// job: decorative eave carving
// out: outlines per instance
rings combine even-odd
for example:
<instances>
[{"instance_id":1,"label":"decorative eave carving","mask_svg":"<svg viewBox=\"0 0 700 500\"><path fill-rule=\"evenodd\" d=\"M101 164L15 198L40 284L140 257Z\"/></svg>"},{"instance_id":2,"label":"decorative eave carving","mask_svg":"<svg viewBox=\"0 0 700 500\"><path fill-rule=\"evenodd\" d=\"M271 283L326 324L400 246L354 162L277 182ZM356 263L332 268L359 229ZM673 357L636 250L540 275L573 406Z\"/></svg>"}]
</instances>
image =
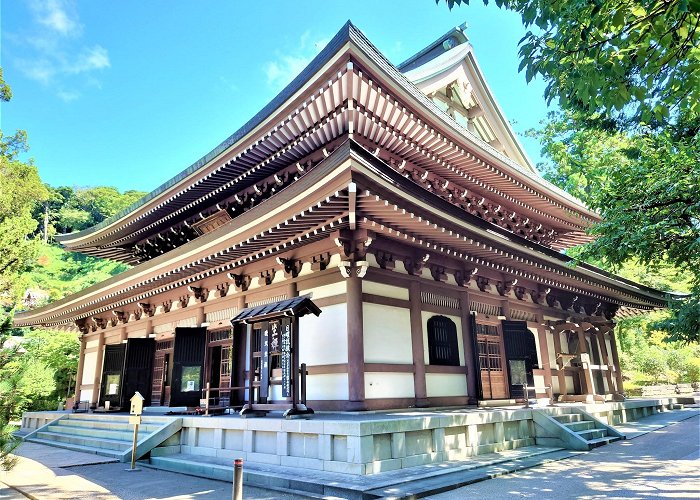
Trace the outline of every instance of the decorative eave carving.
<instances>
[{"instance_id":1,"label":"decorative eave carving","mask_svg":"<svg viewBox=\"0 0 700 500\"><path fill-rule=\"evenodd\" d=\"M515 285L519 282L517 279L512 280L508 280L498 281L496 284L496 288L500 296L507 296Z\"/></svg>"},{"instance_id":2,"label":"decorative eave carving","mask_svg":"<svg viewBox=\"0 0 700 500\"><path fill-rule=\"evenodd\" d=\"M189 302L190 297L189 293L179 297L179 305L180 309L183 309L187 307Z\"/></svg>"},{"instance_id":3,"label":"decorative eave carving","mask_svg":"<svg viewBox=\"0 0 700 500\"><path fill-rule=\"evenodd\" d=\"M198 287L190 285L187 288L190 293L192 293L196 300L198 300L202 303L206 302L208 297L208 289L203 287Z\"/></svg>"},{"instance_id":4,"label":"decorative eave carving","mask_svg":"<svg viewBox=\"0 0 700 500\"><path fill-rule=\"evenodd\" d=\"M467 287L470 280L477 274L478 268L474 267L468 267L461 270L459 270L454 273L455 280L459 287Z\"/></svg>"},{"instance_id":5,"label":"decorative eave carving","mask_svg":"<svg viewBox=\"0 0 700 500\"><path fill-rule=\"evenodd\" d=\"M230 287L230 283L226 281L216 285L218 295L222 298L226 296L228 293Z\"/></svg>"},{"instance_id":6,"label":"decorative eave carving","mask_svg":"<svg viewBox=\"0 0 700 500\"><path fill-rule=\"evenodd\" d=\"M270 285L274 279L275 275L275 269L268 269L260 272L260 278L263 284L266 285Z\"/></svg>"},{"instance_id":7,"label":"decorative eave carving","mask_svg":"<svg viewBox=\"0 0 700 500\"><path fill-rule=\"evenodd\" d=\"M172 300L167 300L162 303L163 311L165 313L166 313L170 312L172 305Z\"/></svg>"},{"instance_id":8,"label":"decorative eave carving","mask_svg":"<svg viewBox=\"0 0 700 500\"><path fill-rule=\"evenodd\" d=\"M514 293L515 297L519 300L524 300L525 297L527 293L527 289L525 287L519 286L515 286L514 289Z\"/></svg>"},{"instance_id":9,"label":"decorative eave carving","mask_svg":"<svg viewBox=\"0 0 700 500\"><path fill-rule=\"evenodd\" d=\"M129 321L129 314L124 311L119 311L115 310L111 312L118 320L119 322L123 324L127 324Z\"/></svg>"},{"instance_id":10,"label":"decorative eave carving","mask_svg":"<svg viewBox=\"0 0 700 500\"><path fill-rule=\"evenodd\" d=\"M418 258L413 256L409 256L404 259L404 265L407 272L412 275L420 276L426 264L430 258L430 254L426 254L423 256Z\"/></svg>"},{"instance_id":11,"label":"decorative eave carving","mask_svg":"<svg viewBox=\"0 0 700 500\"><path fill-rule=\"evenodd\" d=\"M87 335L85 334L89 333L89 328L87 324L87 318L82 318L75 320L74 324L75 324L79 331L82 335Z\"/></svg>"},{"instance_id":12,"label":"decorative eave carving","mask_svg":"<svg viewBox=\"0 0 700 500\"><path fill-rule=\"evenodd\" d=\"M377 262L382 269L393 270L395 267L395 263L393 255L391 253L379 250L377 250L375 256Z\"/></svg>"},{"instance_id":13,"label":"decorative eave carving","mask_svg":"<svg viewBox=\"0 0 700 500\"><path fill-rule=\"evenodd\" d=\"M108 322L106 318L100 317L92 317L92 320L98 328L103 329L103 330L107 328L109 322Z\"/></svg>"},{"instance_id":14,"label":"decorative eave carving","mask_svg":"<svg viewBox=\"0 0 700 500\"><path fill-rule=\"evenodd\" d=\"M302 262L300 260L281 258L283 257L277 257L276 261L283 266L284 273L287 278L296 278L301 270L302 266Z\"/></svg>"},{"instance_id":15,"label":"decorative eave carving","mask_svg":"<svg viewBox=\"0 0 700 500\"><path fill-rule=\"evenodd\" d=\"M430 265L429 268L432 276L435 281L447 282L448 278L446 272L445 266L434 265Z\"/></svg>"},{"instance_id":16,"label":"decorative eave carving","mask_svg":"<svg viewBox=\"0 0 700 500\"><path fill-rule=\"evenodd\" d=\"M235 288L237 292L243 292L247 291L250 285L252 279L249 275L241 274L228 273L227 275L229 279L231 279Z\"/></svg>"},{"instance_id":17,"label":"decorative eave carving","mask_svg":"<svg viewBox=\"0 0 700 500\"><path fill-rule=\"evenodd\" d=\"M155 308L156 307L149 303L139 303L138 305L140 310L142 310L145 315L149 317L153 317L155 313Z\"/></svg>"},{"instance_id":18,"label":"decorative eave carving","mask_svg":"<svg viewBox=\"0 0 700 500\"><path fill-rule=\"evenodd\" d=\"M490 281L489 279L481 276L477 276L476 281L477 286L481 292L488 292L491 288Z\"/></svg>"},{"instance_id":19,"label":"decorative eave carving","mask_svg":"<svg viewBox=\"0 0 700 500\"><path fill-rule=\"evenodd\" d=\"M320 254L312 257L311 264L311 271L321 271L326 269L330 261L331 254L327 252L326 253Z\"/></svg>"}]
</instances>

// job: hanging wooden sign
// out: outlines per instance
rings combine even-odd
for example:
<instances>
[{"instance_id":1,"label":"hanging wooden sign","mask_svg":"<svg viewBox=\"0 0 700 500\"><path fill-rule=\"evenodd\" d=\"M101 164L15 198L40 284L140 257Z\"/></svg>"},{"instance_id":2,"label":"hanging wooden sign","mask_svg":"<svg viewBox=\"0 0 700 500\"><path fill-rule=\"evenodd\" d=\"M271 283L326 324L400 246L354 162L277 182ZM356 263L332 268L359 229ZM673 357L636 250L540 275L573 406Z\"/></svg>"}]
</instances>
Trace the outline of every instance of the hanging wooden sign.
<instances>
[{"instance_id":1,"label":"hanging wooden sign","mask_svg":"<svg viewBox=\"0 0 700 500\"><path fill-rule=\"evenodd\" d=\"M282 324L280 365L282 374L282 397L291 397L292 393L291 383L292 379L291 345L292 343L292 323L289 319L285 319Z\"/></svg>"}]
</instances>

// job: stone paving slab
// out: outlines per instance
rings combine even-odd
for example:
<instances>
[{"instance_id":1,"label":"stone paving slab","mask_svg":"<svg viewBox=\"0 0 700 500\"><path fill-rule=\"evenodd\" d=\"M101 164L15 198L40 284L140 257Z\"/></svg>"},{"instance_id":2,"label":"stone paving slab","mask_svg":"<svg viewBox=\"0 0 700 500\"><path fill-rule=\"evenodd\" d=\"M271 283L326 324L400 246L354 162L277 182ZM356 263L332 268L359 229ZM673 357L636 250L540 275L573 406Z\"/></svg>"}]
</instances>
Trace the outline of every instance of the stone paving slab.
<instances>
[{"instance_id":1,"label":"stone paving slab","mask_svg":"<svg viewBox=\"0 0 700 500\"><path fill-rule=\"evenodd\" d=\"M561 448L538 446L530 446L496 453L473 456L466 460L424 465L372 475L356 475L314 470L303 470L275 465L267 465L255 463L245 464L244 470L248 477L255 475L254 481L265 481L264 486L272 485L281 486L292 483L298 489L310 490L319 493L324 489L321 485L343 491L365 492L428 479L458 473L483 469L505 463L510 463L511 469L519 462L539 457L543 459L554 453L562 452ZM158 458L158 462L169 469L200 476L208 469L212 471L211 477L230 477L231 461L215 457L196 455L177 454ZM571 456L573 452L565 451L566 456Z\"/></svg>"},{"instance_id":2,"label":"stone paving slab","mask_svg":"<svg viewBox=\"0 0 700 500\"><path fill-rule=\"evenodd\" d=\"M682 409L659 413L634 421L614 426L615 429L625 435L626 439L634 439L653 431L691 418L700 414L700 407L695 406L691 407L686 407Z\"/></svg>"}]
</instances>

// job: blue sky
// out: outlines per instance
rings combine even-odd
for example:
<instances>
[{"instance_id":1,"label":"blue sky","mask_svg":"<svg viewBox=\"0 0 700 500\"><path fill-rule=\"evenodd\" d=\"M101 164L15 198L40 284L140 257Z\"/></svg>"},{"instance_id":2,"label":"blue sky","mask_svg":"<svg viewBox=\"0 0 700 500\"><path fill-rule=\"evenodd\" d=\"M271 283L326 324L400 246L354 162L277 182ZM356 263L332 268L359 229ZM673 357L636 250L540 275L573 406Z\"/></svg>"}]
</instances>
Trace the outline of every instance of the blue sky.
<instances>
[{"instance_id":1,"label":"blue sky","mask_svg":"<svg viewBox=\"0 0 700 500\"><path fill-rule=\"evenodd\" d=\"M444 3L436 7L433 0L392 1L315 1L279 2L123 0L118 2L90 0L14 0L1 2L1 64L14 95L12 101L1 105L2 130L7 135L20 128L28 132L30 152L44 181L54 186L112 185L118 188L150 191L200 158L241 126L278 93L350 18L395 65L399 63L450 29L466 20L468 35L493 92L517 133L537 125L547 113L541 81L526 85L524 75L518 73L517 42L525 32L518 15L476 2L449 11ZM523 141L531 157L537 161L540 149L534 141Z\"/></svg>"}]
</instances>

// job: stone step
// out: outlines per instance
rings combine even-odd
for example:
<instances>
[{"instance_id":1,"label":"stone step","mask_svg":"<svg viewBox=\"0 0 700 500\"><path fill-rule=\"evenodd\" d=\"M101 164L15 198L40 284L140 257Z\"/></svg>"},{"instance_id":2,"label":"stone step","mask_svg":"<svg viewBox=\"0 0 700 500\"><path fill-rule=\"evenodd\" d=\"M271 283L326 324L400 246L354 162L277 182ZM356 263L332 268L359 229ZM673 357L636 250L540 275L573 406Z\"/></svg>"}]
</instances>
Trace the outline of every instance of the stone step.
<instances>
[{"instance_id":1,"label":"stone step","mask_svg":"<svg viewBox=\"0 0 700 500\"><path fill-rule=\"evenodd\" d=\"M130 416L129 414L69 414L67 418L61 421L78 421L105 422L113 424L128 424ZM142 418L142 424L148 424L160 426L171 420L171 418L154 415L144 415Z\"/></svg>"},{"instance_id":2,"label":"stone step","mask_svg":"<svg viewBox=\"0 0 700 500\"><path fill-rule=\"evenodd\" d=\"M106 429L96 429L89 427L80 427L64 425L51 425L46 429L49 432L68 435L81 436L93 438L121 440L122 441L128 441L133 439L133 429L116 430ZM139 439L151 433L146 431L139 428Z\"/></svg>"},{"instance_id":3,"label":"stone step","mask_svg":"<svg viewBox=\"0 0 700 500\"><path fill-rule=\"evenodd\" d=\"M126 423L109 422L96 420L80 420L62 419L51 424L63 427L111 431L126 432L133 432L133 425ZM139 427L139 432L144 432L149 433L154 431L161 427L164 424L141 424Z\"/></svg>"},{"instance_id":4,"label":"stone step","mask_svg":"<svg viewBox=\"0 0 700 500\"><path fill-rule=\"evenodd\" d=\"M621 440L621 437L613 436L606 436L598 438L587 440L588 444L592 447L597 447L605 445L615 441Z\"/></svg>"},{"instance_id":5,"label":"stone step","mask_svg":"<svg viewBox=\"0 0 700 500\"><path fill-rule=\"evenodd\" d=\"M41 444L54 447L57 447L74 451L99 455L112 458L105 460L105 463L114 462L120 462L122 455L121 451L77 445L32 437L27 440L27 441Z\"/></svg>"},{"instance_id":6,"label":"stone step","mask_svg":"<svg viewBox=\"0 0 700 500\"><path fill-rule=\"evenodd\" d=\"M570 423L583 421L582 415L574 413L575 414L568 414L556 415L552 417L555 421L556 420L561 423Z\"/></svg>"},{"instance_id":7,"label":"stone step","mask_svg":"<svg viewBox=\"0 0 700 500\"><path fill-rule=\"evenodd\" d=\"M44 440L62 443L66 443L78 446L100 449L111 450L116 450L121 452L125 451L131 447L133 441L127 440L103 439L86 437L50 432L41 431L37 433L37 437Z\"/></svg>"},{"instance_id":8,"label":"stone step","mask_svg":"<svg viewBox=\"0 0 700 500\"><path fill-rule=\"evenodd\" d=\"M577 434L587 441L596 440L594 439L602 438L607 436L607 430L603 429L591 429L593 430L588 430L577 432Z\"/></svg>"},{"instance_id":9,"label":"stone step","mask_svg":"<svg viewBox=\"0 0 700 500\"><path fill-rule=\"evenodd\" d=\"M564 423L563 425L573 432L577 432L595 429L595 423L591 421L579 421L577 422L572 422Z\"/></svg>"}]
</instances>

